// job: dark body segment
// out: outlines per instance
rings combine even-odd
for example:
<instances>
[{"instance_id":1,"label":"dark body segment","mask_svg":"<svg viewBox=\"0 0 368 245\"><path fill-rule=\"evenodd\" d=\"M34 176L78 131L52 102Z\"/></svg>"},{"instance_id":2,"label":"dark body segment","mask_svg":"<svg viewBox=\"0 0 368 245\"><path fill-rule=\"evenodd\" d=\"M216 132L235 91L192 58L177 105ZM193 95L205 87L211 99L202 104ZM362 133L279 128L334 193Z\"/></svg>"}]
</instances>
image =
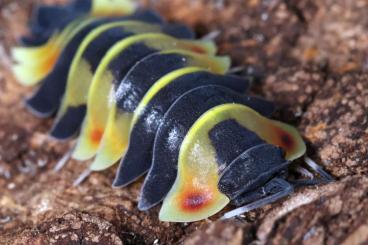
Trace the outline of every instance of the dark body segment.
<instances>
[{"instance_id":1,"label":"dark body segment","mask_svg":"<svg viewBox=\"0 0 368 245\"><path fill-rule=\"evenodd\" d=\"M245 128L241 125L234 119L230 119L222 122L218 124L209 131L209 137L214 148L216 152L216 158L218 163L222 166L226 166L230 164L234 159L246 150L256 145L264 143L264 141L258 137L255 133Z\"/></svg>"},{"instance_id":2,"label":"dark body segment","mask_svg":"<svg viewBox=\"0 0 368 245\"><path fill-rule=\"evenodd\" d=\"M36 46L44 44L51 36L54 33L63 29L67 25L79 17L89 12L91 8L91 0L86 0L82 1L74 1L64 6L58 5L50 6L52 5L40 5L33 11L31 19L29 24L30 30L30 35L21 37L20 41L23 45L30 46Z\"/></svg>"}]
</instances>

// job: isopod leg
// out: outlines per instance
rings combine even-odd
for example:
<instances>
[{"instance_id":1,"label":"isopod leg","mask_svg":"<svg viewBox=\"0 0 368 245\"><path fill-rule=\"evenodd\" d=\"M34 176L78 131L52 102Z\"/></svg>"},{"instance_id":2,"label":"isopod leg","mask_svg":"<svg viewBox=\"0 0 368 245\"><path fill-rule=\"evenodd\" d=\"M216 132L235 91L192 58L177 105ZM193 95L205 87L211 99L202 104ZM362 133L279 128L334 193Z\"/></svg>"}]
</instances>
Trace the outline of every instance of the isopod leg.
<instances>
[{"instance_id":1,"label":"isopod leg","mask_svg":"<svg viewBox=\"0 0 368 245\"><path fill-rule=\"evenodd\" d=\"M307 156L304 156L304 160L307 165L313 170L321 176L321 180L328 182L334 181L334 178L320 167L317 163Z\"/></svg>"},{"instance_id":2,"label":"isopod leg","mask_svg":"<svg viewBox=\"0 0 368 245\"><path fill-rule=\"evenodd\" d=\"M85 170L79 175L79 177L73 182L73 186L77 186L81 184L85 179L87 179L92 172L89 168Z\"/></svg>"},{"instance_id":3,"label":"isopod leg","mask_svg":"<svg viewBox=\"0 0 368 245\"><path fill-rule=\"evenodd\" d=\"M211 32L202 37L201 40L206 41L212 41L216 39L221 33L221 31L219 30L215 30Z\"/></svg>"},{"instance_id":4,"label":"isopod leg","mask_svg":"<svg viewBox=\"0 0 368 245\"><path fill-rule=\"evenodd\" d=\"M235 75L242 72L246 69L245 66L237 66L230 68L227 73L229 75Z\"/></svg>"},{"instance_id":5,"label":"isopod leg","mask_svg":"<svg viewBox=\"0 0 368 245\"><path fill-rule=\"evenodd\" d=\"M280 178L276 177L270 181L263 187L261 189L263 197L259 199L240 207L226 213L225 213L221 219L228 219L242 214L274 202L279 199L283 198L293 192L294 189L293 186L286 181ZM245 196L241 196L240 199L245 199ZM236 202L240 202L243 200L239 200ZM249 194L254 195L254 192Z\"/></svg>"},{"instance_id":6,"label":"isopod leg","mask_svg":"<svg viewBox=\"0 0 368 245\"><path fill-rule=\"evenodd\" d=\"M58 161L54 167L54 171L57 172L59 172L69 161L71 157L72 151L71 149L70 151L69 151Z\"/></svg>"}]
</instances>

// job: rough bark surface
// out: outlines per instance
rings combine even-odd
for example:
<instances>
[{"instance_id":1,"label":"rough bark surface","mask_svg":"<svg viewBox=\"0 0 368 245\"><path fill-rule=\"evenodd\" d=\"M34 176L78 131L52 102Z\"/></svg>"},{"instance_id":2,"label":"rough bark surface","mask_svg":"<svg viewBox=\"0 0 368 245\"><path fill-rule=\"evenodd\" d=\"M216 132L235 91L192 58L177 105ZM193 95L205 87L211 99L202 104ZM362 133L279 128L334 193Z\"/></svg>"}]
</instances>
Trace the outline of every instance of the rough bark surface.
<instances>
[{"instance_id":1,"label":"rough bark surface","mask_svg":"<svg viewBox=\"0 0 368 245\"><path fill-rule=\"evenodd\" d=\"M71 142L58 143L48 137L51 120L39 120L24 109L22 99L32 93L32 88L25 88L17 84L10 71L9 48L16 43L16 38L26 31L25 24L32 8L37 1L0 1L0 244L202 244L240 244L256 242L262 244L363 244L368 242L368 177L368 146L368 76L367 69L368 53L368 6L365 0L350 1L272 0L227 1L217 0L142 0L142 5L154 8L169 20L187 23L201 35L216 30L220 33L216 39L221 53L231 55L235 65L245 66L242 75L255 77L253 92L276 102L278 109L274 117L292 124L299 128L308 145L308 155L336 177L336 182L327 185L296 189L295 193L276 203L246 214L237 220L218 221L218 215L204 221L187 224L172 224L157 221L159 206L148 212L139 212L136 207L141 180L125 189L111 189L111 183L116 169L95 173L79 187L73 187L72 182L89 164L71 161L59 172L52 171L55 164L70 148ZM42 2L57 2L50 0Z\"/></svg>"}]
</instances>

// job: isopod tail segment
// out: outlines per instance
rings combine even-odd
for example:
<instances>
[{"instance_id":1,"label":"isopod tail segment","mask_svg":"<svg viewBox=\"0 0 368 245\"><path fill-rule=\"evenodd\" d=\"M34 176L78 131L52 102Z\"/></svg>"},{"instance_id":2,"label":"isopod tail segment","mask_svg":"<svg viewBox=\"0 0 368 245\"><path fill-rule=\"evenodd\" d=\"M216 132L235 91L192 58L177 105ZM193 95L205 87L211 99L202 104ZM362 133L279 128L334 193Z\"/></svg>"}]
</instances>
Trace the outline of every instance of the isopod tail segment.
<instances>
[{"instance_id":1,"label":"isopod tail segment","mask_svg":"<svg viewBox=\"0 0 368 245\"><path fill-rule=\"evenodd\" d=\"M138 34L157 33L163 33L178 38L192 39L194 36L193 32L186 26L177 24L163 24L159 25L136 21L123 21L119 22L115 22L100 26L88 34L79 47L77 52L70 67L67 81L66 90L53 127L50 134L57 139L64 139L72 136L78 132L82 123L85 113L89 89L98 66L108 50L118 42L129 42L128 38ZM198 43L198 48L206 48L199 45ZM135 60L130 59L129 64ZM132 47L136 43L131 43Z\"/></svg>"},{"instance_id":2,"label":"isopod tail segment","mask_svg":"<svg viewBox=\"0 0 368 245\"><path fill-rule=\"evenodd\" d=\"M130 0L82 0L84 1L76 0L64 5L40 5L33 11L30 22L30 34L27 36L23 36L20 40L23 45L28 46L38 46L43 44L54 34L62 30L71 22L78 18L87 16L98 17L106 17L127 15L133 13L136 7L134 2Z\"/></svg>"},{"instance_id":3,"label":"isopod tail segment","mask_svg":"<svg viewBox=\"0 0 368 245\"><path fill-rule=\"evenodd\" d=\"M12 69L15 76L20 83L27 86L31 86L38 83L47 76L53 68L63 48L73 35L79 30L78 26L81 27L91 21L86 19L77 19L61 31L52 35L45 44L35 47L15 47L11 49L11 55L14 62Z\"/></svg>"},{"instance_id":4,"label":"isopod tail segment","mask_svg":"<svg viewBox=\"0 0 368 245\"><path fill-rule=\"evenodd\" d=\"M37 11L37 21L34 21L38 27L34 27L34 29L42 29L37 32L43 33L50 32L50 36L46 43L40 46L34 47L16 47L12 49L12 56L16 63L13 66L13 71L18 81L25 85L33 85L39 82L48 75L55 65L62 50L71 38L79 32L91 19L86 16L81 15L69 21L68 25L65 26L65 18L58 19L57 16L50 16L53 14L63 14L64 11L59 8L61 7L44 7ZM118 5L115 10L111 9L111 6L106 4L106 1L95 0L91 7L93 7L92 16L113 16L119 13L119 16L131 14L133 11L130 1L116 1L115 5ZM64 28L60 29L55 27L64 23ZM54 30L45 30L53 27L57 29ZM70 12L75 16L75 11L65 11ZM56 21L53 25L52 23Z\"/></svg>"},{"instance_id":5,"label":"isopod tail segment","mask_svg":"<svg viewBox=\"0 0 368 245\"><path fill-rule=\"evenodd\" d=\"M231 201L236 200L235 204L240 205L248 201L253 201L254 191L256 192L275 177L284 178L289 162L304 155L306 148L302 138L294 128L286 124L265 118L254 110L244 105L235 103L228 103L214 107L203 114L192 126L182 142L178 159L178 165L177 176L174 184L165 198L159 215L161 220L165 221L184 222L194 221L206 218L220 211ZM247 135L247 139L239 140L234 144L234 136L238 139L239 135ZM278 181L271 184L277 186Z\"/></svg>"},{"instance_id":6,"label":"isopod tail segment","mask_svg":"<svg viewBox=\"0 0 368 245\"><path fill-rule=\"evenodd\" d=\"M40 46L46 43L50 37L56 33L60 32L68 24L81 16L80 12L69 6L39 5L32 11L32 15L29 24L29 34L23 36L19 39L21 46L31 47Z\"/></svg>"},{"instance_id":7,"label":"isopod tail segment","mask_svg":"<svg viewBox=\"0 0 368 245\"><path fill-rule=\"evenodd\" d=\"M230 65L227 57L218 57L195 53L190 50L167 50L153 54L144 58L133 67L124 78L121 83L116 92L115 102L110 105L109 113L107 119L106 125L95 159L91 165L91 169L96 170L103 170L117 162L123 156L129 141L130 131L133 114L142 99L151 86L155 84L160 78L171 72L184 67L194 66L204 68L214 73L223 74L227 71Z\"/></svg>"},{"instance_id":8,"label":"isopod tail segment","mask_svg":"<svg viewBox=\"0 0 368 245\"><path fill-rule=\"evenodd\" d=\"M127 20L140 20L149 22L160 23L162 19L155 17L157 16L150 11L140 11L131 15L115 18L89 18L79 25L78 30L74 30L71 38L66 42L51 71L40 82L41 84L37 91L31 97L26 100L26 105L33 114L40 117L47 117L53 115L59 107L65 90L68 74L71 64L80 44L89 33L96 28L102 25L112 22Z\"/></svg>"}]
</instances>

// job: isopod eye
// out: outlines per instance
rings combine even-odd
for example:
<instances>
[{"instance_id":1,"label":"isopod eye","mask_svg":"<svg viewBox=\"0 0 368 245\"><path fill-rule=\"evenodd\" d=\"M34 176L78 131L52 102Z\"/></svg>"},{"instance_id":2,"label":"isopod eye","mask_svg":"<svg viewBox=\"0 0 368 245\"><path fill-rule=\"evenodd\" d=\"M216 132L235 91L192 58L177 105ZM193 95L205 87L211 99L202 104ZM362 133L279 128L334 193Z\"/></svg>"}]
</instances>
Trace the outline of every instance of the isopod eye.
<instances>
[{"instance_id":1,"label":"isopod eye","mask_svg":"<svg viewBox=\"0 0 368 245\"><path fill-rule=\"evenodd\" d=\"M181 144L178 163L178 170L176 180L169 193L164 200L160 213L160 219L166 221L193 221L206 218L214 214L223 208L227 202L224 194L218 188L213 185L218 185L219 177L219 173L228 162L220 159L227 159L216 156L216 144L211 140L210 135L211 129L223 122L235 120L237 124L254 133L261 139L266 142L273 145L278 145L281 141L278 132L284 132L291 136L293 141L293 147L285 147L287 159L294 159L304 154L305 150L305 146L300 136L295 129L288 125L265 118L255 111L248 107L240 104L232 103L234 104L224 104L214 107L203 114L191 127ZM206 200L206 205L200 206L196 209L188 210L185 204L188 195L194 187L198 187L206 193L206 199L199 200Z\"/></svg>"}]
</instances>

